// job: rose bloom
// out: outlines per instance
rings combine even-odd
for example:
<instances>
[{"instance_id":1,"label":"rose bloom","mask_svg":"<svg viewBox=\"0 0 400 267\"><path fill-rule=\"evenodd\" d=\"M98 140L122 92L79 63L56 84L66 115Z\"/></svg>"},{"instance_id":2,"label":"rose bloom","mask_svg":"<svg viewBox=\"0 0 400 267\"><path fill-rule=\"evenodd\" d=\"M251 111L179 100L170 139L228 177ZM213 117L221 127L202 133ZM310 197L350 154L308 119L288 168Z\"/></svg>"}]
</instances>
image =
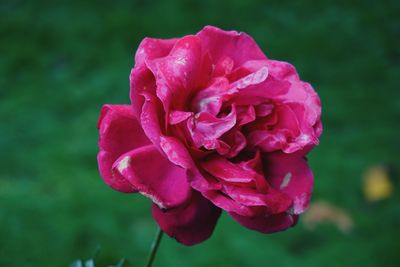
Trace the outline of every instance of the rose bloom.
<instances>
[{"instance_id":1,"label":"rose bloom","mask_svg":"<svg viewBox=\"0 0 400 267\"><path fill-rule=\"evenodd\" d=\"M268 59L249 35L232 31L225 31L208 25L195 35L190 35L175 39L161 39L145 38L138 47L135 58L135 64L130 75L130 105L103 105L98 124L100 133L98 161L100 173L106 183L115 190L127 193L138 192L152 199L152 215L163 231L185 245L192 245L203 241L211 236L222 209L243 226L264 233L271 233L284 230L296 224L299 215L308 206L313 186L313 175L304 156L318 143L322 131L320 99L309 83L301 81L294 67L285 62Z\"/></svg>"}]
</instances>

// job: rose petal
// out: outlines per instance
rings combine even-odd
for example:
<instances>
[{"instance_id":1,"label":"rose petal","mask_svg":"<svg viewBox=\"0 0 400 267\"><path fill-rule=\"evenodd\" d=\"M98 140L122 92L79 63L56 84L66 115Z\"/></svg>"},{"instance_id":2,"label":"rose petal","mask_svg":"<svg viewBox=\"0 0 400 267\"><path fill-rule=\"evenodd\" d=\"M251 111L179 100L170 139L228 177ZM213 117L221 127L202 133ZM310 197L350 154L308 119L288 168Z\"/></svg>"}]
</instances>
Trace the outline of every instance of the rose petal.
<instances>
[{"instance_id":1,"label":"rose petal","mask_svg":"<svg viewBox=\"0 0 400 267\"><path fill-rule=\"evenodd\" d=\"M241 161L239 164L241 168L248 170L253 170L260 174L264 176L262 161L260 153L259 149L258 151L257 149L253 156L248 159L248 157L245 161ZM243 152L242 156L246 156Z\"/></svg>"},{"instance_id":2,"label":"rose petal","mask_svg":"<svg viewBox=\"0 0 400 267\"><path fill-rule=\"evenodd\" d=\"M284 150L287 146L287 139L290 135L290 132L284 129L279 129L273 132L265 130L260 130L252 131L248 136L248 141L249 145L262 149L265 152L270 152L280 150Z\"/></svg>"},{"instance_id":3,"label":"rose petal","mask_svg":"<svg viewBox=\"0 0 400 267\"><path fill-rule=\"evenodd\" d=\"M246 144L246 137L242 134L240 130L232 130L223 135L220 140L218 140L220 147L215 148L219 154L224 156L228 158L232 158L236 156L245 148ZM224 149L220 149L224 144Z\"/></svg>"},{"instance_id":4,"label":"rose petal","mask_svg":"<svg viewBox=\"0 0 400 267\"><path fill-rule=\"evenodd\" d=\"M128 181L123 178L112 175L112 166L116 159L123 154L133 149L150 144L150 142L145 135L134 115L132 107L128 105L103 105L98 123L100 135L99 143L100 149L98 156L98 162L100 174L106 183L115 190L123 192L134 192L137 190Z\"/></svg>"},{"instance_id":5,"label":"rose petal","mask_svg":"<svg viewBox=\"0 0 400 267\"><path fill-rule=\"evenodd\" d=\"M143 66L139 66L132 69L130 76L130 97L135 116L139 119L142 108L144 101L143 97L140 95L144 92L149 93L155 93L156 89L155 79L153 74L147 67Z\"/></svg>"},{"instance_id":6,"label":"rose petal","mask_svg":"<svg viewBox=\"0 0 400 267\"><path fill-rule=\"evenodd\" d=\"M164 112L160 102L154 95L145 92L141 94L145 99L142 110L140 118L141 125L144 132L151 142L158 147L160 142L160 137L164 131L165 120L164 122Z\"/></svg>"},{"instance_id":7,"label":"rose petal","mask_svg":"<svg viewBox=\"0 0 400 267\"><path fill-rule=\"evenodd\" d=\"M272 113L273 109L274 109L274 105L266 103L262 103L262 104L255 106L255 112L257 117L263 117L267 116Z\"/></svg>"},{"instance_id":8,"label":"rose petal","mask_svg":"<svg viewBox=\"0 0 400 267\"><path fill-rule=\"evenodd\" d=\"M201 31L196 34L202 41L204 47L208 48L214 62L217 62L224 59L224 58L229 57L234 61L234 66L240 66L246 61L254 59L266 59L266 57L254 40L254 39L245 33L241 32L239 33L235 31L224 31L218 28L211 26L205 26Z\"/></svg>"},{"instance_id":9,"label":"rose petal","mask_svg":"<svg viewBox=\"0 0 400 267\"><path fill-rule=\"evenodd\" d=\"M318 96L313 89L310 84L300 81L292 83L289 90L286 95L279 96L278 99L290 107L296 115L299 122L301 132L294 138L292 146L295 148L291 151L302 149L304 155L316 145L319 143L319 138L322 132L322 124L320 120L321 114L321 104Z\"/></svg>"},{"instance_id":10,"label":"rose petal","mask_svg":"<svg viewBox=\"0 0 400 267\"><path fill-rule=\"evenodd\" d=\"M217 145L217 139L221 136L228 131L233 128L236 123L236 111L235 106L232 106L232 110L229 114L222 118L216 117L209 113L205 112L198 113L194 118L189 118L187 125L191 136L195 146L199 147L203 146L207 149L215 149Z\"/></svg>"},{"instance_id":11,"label":"rose petal","mask_svg":"<svg viewBox=\"0 0 400 267\"><path fill-rule=\"evenodd\" d=\"M305 115L308 119L312 125L316 124L320 118L321 114L321 105L320 100L318 96L315 92L310 84L305 82L300 81L294 82L292 81L289 89L286 94L279 95L275 99L280 101L283 103L298 103L303 106L304 106L305 110Z\"/></svg>"},{"instance_id":12,"label":"rose petal","mask_svg":"<svg viewBox=\"0 0 400 267\"><path fill-rule=\"evenodd\" d=\"M299 77L294 66L287 62L274 60L267 60L267 65L271 75L278 79L282 80L295 81L299 81Z\"/></svg>"},{"instance_id":13,"label":"rose petal","mask_svg":"<svg viewBox=\"0 0 400 267\"><path fill-rule=\"evenodd\" d=\"M228 75L229 81L233 82L237 81L250 74L256 72L261 69L263 68L267 68L268 70L268 61L270 61L265 59L263 60L249 60L237 67Z\"/></svg>"},{"instance_id":14,"label":"rose petal","mask_svg":"<svg viewBox=\"0 0 400 267\"><path fill-rule=\"evenodd\" d=\"M241 166L233 163L223 157L217 155L213 155L200 163L200 166L209 173L218 179L225 182L236 184L246 184L250 186L255 185L255 181L259 175L256 171L242 169Z\"/></svg>"},{"instance_id":15,"label":"rose petal","mask_svg":"<svg viewBox=\"0 0 400 267\"><path fill-rule=\"evenodd\" d=\"M211 190L221 190L222 186L217 179L204 171L197 168L190 168L192 169L187 169L187 173L186 174L189 182L192 188L200 192L205 192Z\"/></svg>"},{"instance_id":16,"label":"rose petal","mask_svg":"<svg viewBox=\"0 0 400 267\"><path fill-rule=\"evenodd\" d=\"M275 114L278 118L276 123L271 130L257 130L249 133L248 140L250 145L260 147L264 152L269 152L277 150L281 150L287 153L292 153L302 149L306 145L312 141L311 139L307 140L305 134L302 135L301 128L298 118L296 114L289 105L278 105L275 109ZM303 140L300 136L304 136Z\"/></svg>"},{"instance_id":17,"label":"rose petal","mask_svg":"<svg viewBox=\"0 0 400 267\"><path fill-rule=\"evenodd\" d=\"M223 186L222 192L230 197L235 201L242 205L249 206L260 206L264 208L266 214L276 214L288 211L288 209L292 206L293 202L291 198L275 189L269 188L267 192L263 194L258 192L253 188L234 186L228 184Z\"/></svg>"},{"instance_id":18,"label":"rose petal","mask_svg":"<svg viewBox=\"0 0 400 267\"><path fill-rule=\"evenodd\" d=\"M253 207L243 205L234 200L226 195L221 193L221 191L217 190L207 190L203 192L202 193L204 197L205 197L213 203L218 207L228 212L233 212L237 214L239 214L243 216L254 216L262 214L264 214L264 210L263 207L251 206Z\"/></svg>"},{"instance_id":19,"label":"rose petal","mask_svg":"<svg viewBox=\"0 0 400 267\"><path fill-rule=\"evenodd\" d=\"M247 105L249 106L241 106L237 107L237 111L238 123L237 123L239 126L244 125L253 121L256 119L256 113L255 108L251 105Z\"/></svg>"},{"instance_id":20,"label":"rose petal","mask_svg":"<svg viewBox=\"0 0 400 267\"><path fill-rule=\"evenodd\" d=\"M264 171L268 181L271 186L289 195L294 200L293 211L294 214L300 214L307 208L311 195L313 187L313 174L304 157L301 156L301 153L296 153L288 154L281 152L276 152L272 153L267 153L263 154L264 162Z\"/></svg>"},{"instance_id":21,"label":"rose petal","mask_svg":"<svg viewBox=\"0 0 400 267\"><path fill-rule=\"evenodd\" d=\"M288 81L278 80L271 76L268 77L268 78L259 84L251 85L239 90L232 89L233 92L229 102L238 105L252 105L254 106L277 99L281 99L283 95L287 93L291 85Z\"/></svg>"},{"instance_id":22,"label":"rose petal","mask_svg":"<svg viewBox=\"0 0 400 267\"><path fill-rule=\"evenodd\" d=\"M177 111L171 111L169 115L169 124L174 125L175 125L184 121L190 117L191 116L193 116L193 112Z\"/></svg>"},{"instance_id":23,"label":"rose petal","mask_svg":"<svg viewBox=\"0 0 400 267\"><path fill-rule=\"evenodd\" d=\"M223 76L229 75L233 69L234 63L233 59L229 57L223 57L216 63L215 68L213 74L214 77Z\"/></svg>"},{"instance_id":24,"label":"rose petal","mask_svg":"<svg viewBox=\"0 0 400 267\"><path fill-rule=\"evenodd\" d=\"M276 125L277 128L281 129L285 129L291 132L293 136L297 136L299 133L300 127L299 122L297 119L296 113L291 109L289 105L280 105L276 107L277 117L278 115L278 121Z\"/></svg>"},{"instance_id":25,"label":"rose petal","mask_svg":"<svg viewBox=\"0 0 400 267\"><path fill-rule=\"evenodd\" d=\"M135 55L135 66L141 66L145 65L145 61L164 57L168 55L175 44L179 39L176 38L168 39L144 38L138 47L137 51Z\"/></svg>"},{"instance_id":26,"label":"rose petal","mask_svg":"<svg viewBox=\"0 0 400 267\"><path fill-rule=\"evenodd\" d=\"M190 169L195 168L195 166L191 156L184 145L177 139L173 137L164 136L160 136L160 146L163 151L166 155L168 157L169 161L185 169Z\"/></svg>"},{"instance_id":27,"label":"rose petal","mask_svg":"<svg viewBox=\"0 0 400 267\"><path fill-rule=\"evenodd\" d=\"M208 173L220 181L234 185L246 185L247 187L251 187L256 188L259 193L267 192L268 188L268 185L264 177L255 170L251 169L249 164L245 165L241 164L236 164L221 156L217 155L214 155L207 158L199 163L202 168Z\"/></svg>"},{"instance_id":28,"label":"rose petal","mask_svg":"<svg viewBox=\"0 0 400 267\"><path fill-rule=\"evenodd\" d=\"M267 216L262 216L254 217L242 216L231 212L229 215L238 222L242 225L250 229L264 233L272 233L285 230L290 227L294 226L297 223L298 217L297 215L292 215L284 213L271 215Z\"/></svg>"},{"instance_id":29,"label":"rose petal","mask_svg":"<svg viewBox=\"0 0 400 267\"><path fill-rule=\"evenodd\" d=\"M113 171L127 180L142 194L148 197L162 209L172 208L184 204L190 198L191 190L186 178L185 169L175 165L163 156L154 145L148 145L128 152L121 156L113 165Z\"/></svg>"},{"instance_id":30,"label":"rose petal","mask_svg":"<svg viewBox=\"0 0 400 267\"><path fill-rule=\"evenodd\" d=\"M174 109L183 109L186 104L186 100L191 93L200 88L208 82L208 75L211 71L211 62L205 54L203 56L201 40L195 36L185 36L177 41L168 56L154 60L146 61L146 64L153 73L156 78L157 88L157 95L163 103L165 111L168 111L172 104Z\"/></svg>"},{"instance_id":31,"label":"rose petal","mask_svg":"<svg viewBox=\"0 0 400 267\"><path fill-rule=\"evenodd\" d=\"M175 43L176 43L177 39L164 39L144 38L140 44L137 50L135 57L135 65L131 72L130 77L130 97L133 108L134 108L135 115L139 120L141 110L143 105L143 98L140 96L143 91L155 92L155 79L152 73L145 64L146 60L151 60L162 57L167 56Z\"/></svg>"},{"instance_id":32,"label":"rose petal","mask_svg":"<svg viewBox=\"0 0 400 267\"><path fill-rule=\"evenodd\" d=\"M224 98L228 91L229 83L227 79L223 77L218 77L220 78L213 79L208 87L204 89L197 92L192 101L192 105L191 106L193 111L197 113L202 112L207 112L215 116L219 113L223 103Z\"/></svg>"},{"instance_id":33,"label":"rose petal","mask_svg":"<svg viewBox=\"0 0 400 267\"><path fill-rule=\"evenodd\" d=\"M154 205L152 209L153 213L153 216L162 230L170 236L174 238L179 242L186 245L193 245L201 242L207 239L211 236L221 212L221 209L215 206L209 201L203 197L198 193L193 193L190 201L188 205L179 207L165 211Z\"/></svg>"},{"instance_id":34,"label":"rose petal","mask_svg":"<svg viewBox=\"0 0 400 267\"><path fill-rule=\"evenodd\" d=\"M242 78L232 83L229 90L236 91L244 89L250 86L253 86L259 84L263 82L267 79L268 75L268 69L267 67L263 67L253 72Z\"/></svg>"},{"instance_id":35,"label":"rose petal","mask_svg":"<svg viewBox=\"0 0 400 267\"><path fill-rule=\"evenodd\" d=\"M310 114L309 110L303 105L299 103L289 103L288 105L295 115L297 119L300 131L296 137L292 139L288 146L284 152L289 153L299 150L304 150L305 147L308 151L310 150L319 143L319 137L321 133L322 128L318 128L323 125L320 123L319 118L314 117L314 114Z\"/></svg>"}]
</instances>

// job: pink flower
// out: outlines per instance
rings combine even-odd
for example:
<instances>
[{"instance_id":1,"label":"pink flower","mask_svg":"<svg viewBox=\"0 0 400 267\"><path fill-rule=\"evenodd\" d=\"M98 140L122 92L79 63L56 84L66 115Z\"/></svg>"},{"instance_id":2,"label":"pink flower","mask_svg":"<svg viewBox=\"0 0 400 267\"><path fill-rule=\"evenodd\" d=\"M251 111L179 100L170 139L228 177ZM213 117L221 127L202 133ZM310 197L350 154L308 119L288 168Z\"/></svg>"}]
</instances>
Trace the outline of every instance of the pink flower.
<instances>
[{"instance_id":1,"label":"pink flower","mask_svg":"<svg viewBox=\"0 0 400 267\"><path fill-rule=\"evenodd\" d=\"M204 241L211 235L222 209L228 212L230 216L245 227L265 233L281 231L293 226L310 201L313 184L313 175L304 157L317 143L322 130L320 101L310 84L301 81L294 67L288 63L268 59L249 35L232 31L225 31L208 25L197 34L175 39L159 39L145 38L140 44L135 57L135 64L130 76L130 91L131 105L105 105L102 109L98 125L100 132L98 162L101 175L107 184L115 190L128 193L138 192L153 200L153 216L163 231L185 245L191 245Z\"/></svg>"}]
</instances>

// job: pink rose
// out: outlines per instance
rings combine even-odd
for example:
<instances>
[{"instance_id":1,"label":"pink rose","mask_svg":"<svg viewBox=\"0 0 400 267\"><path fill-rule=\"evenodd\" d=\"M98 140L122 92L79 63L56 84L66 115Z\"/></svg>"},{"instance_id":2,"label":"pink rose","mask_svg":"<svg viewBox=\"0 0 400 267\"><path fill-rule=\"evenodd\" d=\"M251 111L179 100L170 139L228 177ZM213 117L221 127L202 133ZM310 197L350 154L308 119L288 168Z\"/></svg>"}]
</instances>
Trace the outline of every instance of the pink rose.
<instances>
[{"instance_id":1,"label":"pink rose","mask_svg":"<svg viewBox=\"0 0 400 267\"><path fill-rule=\"evenodd\" d=\"M163 231L185 245L191 245L204 241L211 235L222 209L243 226L265 233L281 231L293 226L308 204L313 189L313 175L304 156L318 143L322 128L320 118L321 110L320 101L310 84L301 81L294 67L288 63L268 59L249 35L232 31L225 31L208 25L197 34L175 39L159 39L145 38L140 44L135 57L135 64L130 76L130 91L131 105L105 105L102 109L98 125L100 132L98 162L101 175L107 184L115 190L128 193L138 192L153 200L153 216Z\"/></svg>"}]
</instances>

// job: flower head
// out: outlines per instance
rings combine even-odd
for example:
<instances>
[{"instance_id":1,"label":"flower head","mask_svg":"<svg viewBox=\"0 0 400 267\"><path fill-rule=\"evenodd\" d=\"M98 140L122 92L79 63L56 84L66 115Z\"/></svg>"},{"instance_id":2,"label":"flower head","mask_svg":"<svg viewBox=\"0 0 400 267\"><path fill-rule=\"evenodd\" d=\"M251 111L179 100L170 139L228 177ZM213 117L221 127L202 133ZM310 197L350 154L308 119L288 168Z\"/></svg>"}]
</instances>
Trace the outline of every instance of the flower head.
<instances>
[{"instance_id":1,"label":"flower head","mask_svg":"<svg viewBox=\"0 0 400 267\"><path fill-rule=\"evenodd\" d=\"M135 64L130 76L130 91L131 105L104 105L99 121L100 135L98 161L101 175L107 184L116 190L129 193L138 192L153 200L153 216L164 232L189 246L203 241L211 235L222 209L245 227L265 233L281 231L293 226L310 201L313 184L313 175L304 157L318 142L322 131L320 101L310 84L301 81L294 67L285 62L268 59L249 35L232 31L225 31L209 25L196 34L174 39L159 39L145 38L140 44L135 57Z\"/></svg>"}]
</instances>

